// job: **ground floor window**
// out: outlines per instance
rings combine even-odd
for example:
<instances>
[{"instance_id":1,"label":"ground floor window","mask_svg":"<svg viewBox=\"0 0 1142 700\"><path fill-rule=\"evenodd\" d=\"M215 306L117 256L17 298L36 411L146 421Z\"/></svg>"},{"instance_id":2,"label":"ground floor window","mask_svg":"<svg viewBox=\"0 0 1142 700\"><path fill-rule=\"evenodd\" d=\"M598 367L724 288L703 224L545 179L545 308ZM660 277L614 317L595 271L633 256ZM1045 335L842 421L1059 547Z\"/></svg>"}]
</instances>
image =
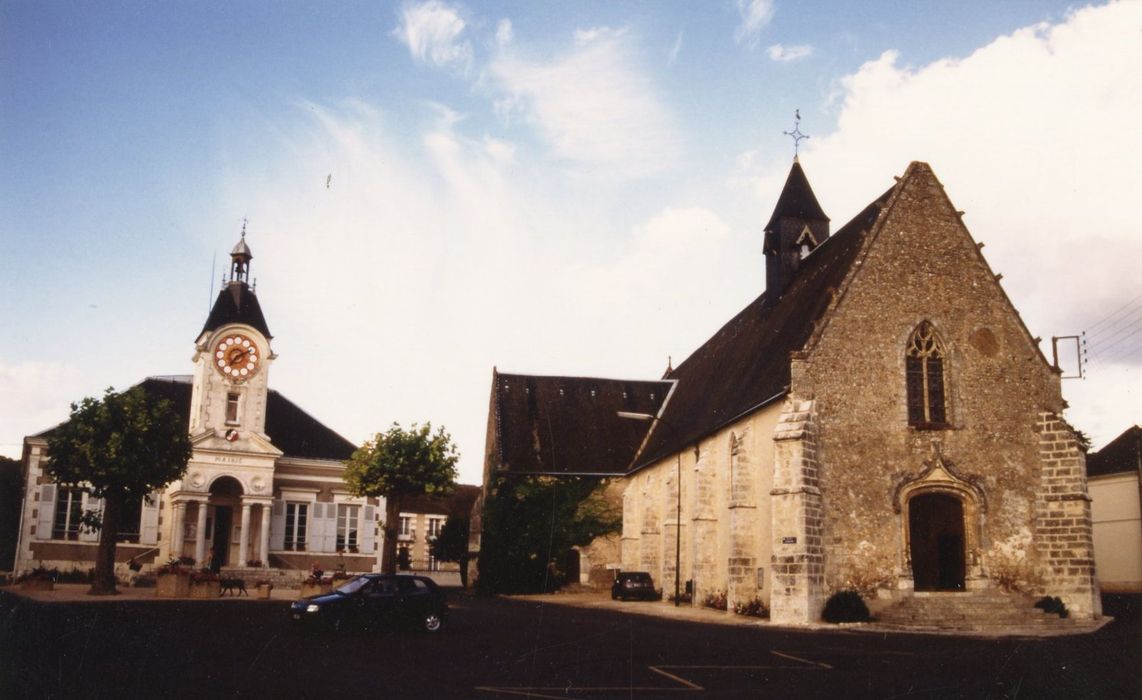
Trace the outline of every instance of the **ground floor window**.
<instances>
[{"instance_id":1,"label":"ground floor window","mask_svg":"<svg viewBox=\"0 0 1142 700\"><path fill-rule=\"evenodd\" d=\"M52 539L77 540L79 536L82 511L83 489L77 488L59 487L55 505L55 516L53 520Z\"/></svg>"},{"instance_id":2,"label":"ground floor window","mask_svg":"<svg viewBox=\"0 0 1142 700\"><path fill-rule=\"evenodd\" d=\"M293 551L305 551L306 545L309 503L286 502L285 531L285 549Z\"/></svg>"},{"instance_id":3,"label":"ground floor window","mask_svg":"<svg viewBox=\"0 0 1142 700\"><path fill-rule=\"evenodd\" d=\"M360 505L340 504L337 507L337 526L336 547L338 552L356 552L358 548L358 528L360 509Z\"/></svg>"}]
</instances>

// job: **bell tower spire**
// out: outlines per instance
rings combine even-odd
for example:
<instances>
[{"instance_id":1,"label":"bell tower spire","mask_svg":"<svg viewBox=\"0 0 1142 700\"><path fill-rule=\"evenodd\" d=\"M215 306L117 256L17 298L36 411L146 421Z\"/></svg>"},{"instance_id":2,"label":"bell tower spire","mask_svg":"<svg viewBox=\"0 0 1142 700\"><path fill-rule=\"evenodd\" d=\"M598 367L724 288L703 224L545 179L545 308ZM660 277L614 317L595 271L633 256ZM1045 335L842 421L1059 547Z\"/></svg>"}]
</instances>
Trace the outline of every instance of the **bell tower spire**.
<instances>
[{"instance_id":1,"label":"bell tower spire","mask_svg":"<svg viewBox=\"0 0 1142 700\"><path fill-rule=\"evenodd\" d=\"M242 228L240 241L235 245L230 254L232 259L230 273L229 283L232 284L236 283L244 285L249 285L249 264L253 257L252 253L245 240L247 220L244 218Z\"/></svg>"}]
</instances>

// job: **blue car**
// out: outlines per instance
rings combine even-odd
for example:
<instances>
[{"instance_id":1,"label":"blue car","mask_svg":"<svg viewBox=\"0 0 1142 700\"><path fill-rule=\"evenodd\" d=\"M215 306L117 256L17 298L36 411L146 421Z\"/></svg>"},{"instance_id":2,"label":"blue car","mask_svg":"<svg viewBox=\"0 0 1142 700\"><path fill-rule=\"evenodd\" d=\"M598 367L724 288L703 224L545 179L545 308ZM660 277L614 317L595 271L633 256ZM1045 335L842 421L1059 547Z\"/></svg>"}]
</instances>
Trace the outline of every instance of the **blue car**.
<instances>
[{"instance_id":1,"label":"blue car","mask_svg":"<svg viewBox=\"0 0 1142 700\"><path fill-rule=\"evenodd\" d=\"M411 627L431 633L440 632L447 618L448 608L444 593L432 579L422 576L402 575L367 574L352 578L330 593L301 599L294 602L290 610L291 621L301 626L323 627L337 631L353 628L376 629L386 627Z\"/></svg>"}]
</instances>

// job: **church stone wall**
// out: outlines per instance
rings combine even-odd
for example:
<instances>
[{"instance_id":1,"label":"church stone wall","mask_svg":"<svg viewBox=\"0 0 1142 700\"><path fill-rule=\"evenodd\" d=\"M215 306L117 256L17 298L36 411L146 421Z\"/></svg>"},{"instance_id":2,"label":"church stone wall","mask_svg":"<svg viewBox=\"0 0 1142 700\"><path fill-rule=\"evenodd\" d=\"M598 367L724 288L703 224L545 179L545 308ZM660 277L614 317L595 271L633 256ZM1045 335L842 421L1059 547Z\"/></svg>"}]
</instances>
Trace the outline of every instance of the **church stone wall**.
<instances>
[{"instance_id":1,"label":"church stone wall","mask_svg":"<svg viewBox=\"0 0 1142 700\"><path fill-rule=\"evenodd\" d=\"M781 412L779 404L763 409L711 435L699 443L639 471L623 480L623 528L621 562L624 569L649 571L667 599L674 594L676 553L680 563L679 587L684 593L687 581L693 584L693 604L700 607L708 597L726 595L729 609L759 598L769 606L771 542L770 493L772 482L774 428ZM677 523L678 492L676 479L680 458L682 479L681 528ZM676 551L677 532L681 531L681 547Z\"/></svg>"},{"instance_id":2,"label":"church stone wall","mask_svg":"<svg viewBox=\"0 0 1142 700\"><path fill-rule=\"evenodd\" d=\"M848 285L795 373L791 395L814 400L816 415L816 457L820 470L825 592L858 584L908 587L912 568L904 538L908 507L897 513L892 501L902 483L917 476L936 452L967 480L978 485L984 502L972 504L979 520L965 527L979 529L978 549L967 553L967 564L993 579L1028 571L1024 586L1066 597L1076 610L1090 611L1078 598L1090 597L1089 512L1081 470L1081 460L1066 437L1070 429L1043 416L1056 416L1063 408L1059 379L1042 357L928 167L918 163L909 173L876 239L868 243ZM923 321L931 322L946 350L944 369L948 426L942 429L917 429L908 424L905 375L905 348L912 331Z\"/></svg>"}]
</instances>

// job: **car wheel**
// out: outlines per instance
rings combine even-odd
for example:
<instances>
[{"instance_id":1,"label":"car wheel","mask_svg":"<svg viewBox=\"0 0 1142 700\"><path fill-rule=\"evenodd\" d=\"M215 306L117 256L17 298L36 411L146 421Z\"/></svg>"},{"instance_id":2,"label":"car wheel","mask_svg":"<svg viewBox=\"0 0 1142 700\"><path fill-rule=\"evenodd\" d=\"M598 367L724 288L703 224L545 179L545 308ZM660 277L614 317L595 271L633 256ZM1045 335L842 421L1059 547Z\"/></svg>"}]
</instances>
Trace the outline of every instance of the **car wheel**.
<instances>
[{"instance_id":1,"label":"car wheel","mask_svg":"<svg viewBox=\"0 0 1142 700\"><path fill-rule=\"evenodd\" d=\"M423 628L425 632L434 633L440 631L443 626L443 619L439 614L430 612L425 615L422 621Z\"/></svg>"},{"instance_id":2,"label":"car wheel","mask_svg":"<svg viewBox=\"0 0 1142 700\"><path fill-rule=\"evenodd\" d=\"M613 591L612 590L611 595L612 600L617 600L619 597L617 593Z\"/></svg>"}]
</instances>

